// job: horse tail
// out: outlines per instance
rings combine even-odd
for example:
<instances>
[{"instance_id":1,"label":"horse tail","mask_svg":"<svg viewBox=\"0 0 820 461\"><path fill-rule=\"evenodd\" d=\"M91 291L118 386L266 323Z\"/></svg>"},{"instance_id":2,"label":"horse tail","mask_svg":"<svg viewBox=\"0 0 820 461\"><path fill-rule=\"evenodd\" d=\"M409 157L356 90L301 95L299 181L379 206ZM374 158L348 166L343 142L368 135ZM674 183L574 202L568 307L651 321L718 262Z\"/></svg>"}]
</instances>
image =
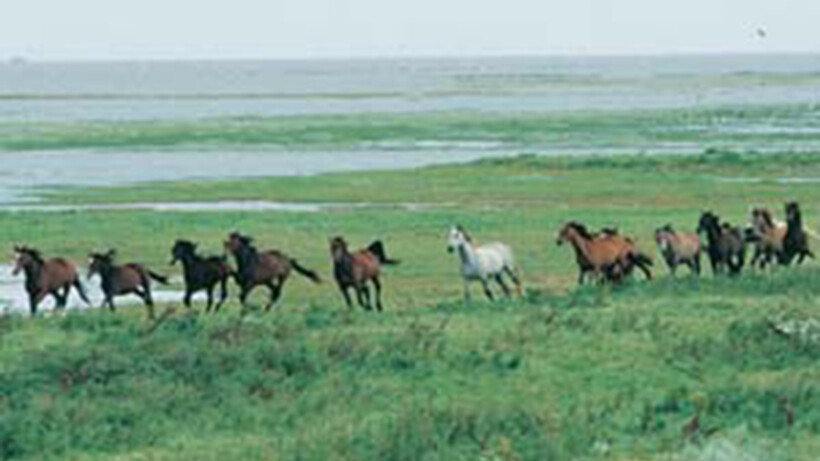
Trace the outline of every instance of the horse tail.
<instances>
[{"instance_id":1,"label":"horse tail","mask_svg":"<svg viewBox=\"0 0 820 461\"><path fill-rule=\"evenodd\" d=\"M163 285L165 285L169 284L169 281L167 277L156 273L146 268L145 272L147 276L159 283Z\"/></svg>"},{"instance_id":2,"label":"horse tail","mask_svg":"<svg viewBox=\"0 0 820 461\"><path fill-rule=\"evenodd\" d=\"M79 275L73 280L72 284L78 294L85 304L90 306L90 301L88 297L85 289L81 282Z\"/></svg>"},{"instance_id":3,"label":"horse tail","mask_svg":"<svg viewBox=\"0 0 820 461\"><path fill-rule=\"evenodd\" d=\"M297 260L291 258L290 262L294 270L309 279L315 283L321 283L321 279L318 274L314 271L306 268L300 265Z\"/></svg>"},{"instance_id":4,"label":"horse tail","mask_svg":"<svg viewBox=\"0 0 820 461\"><path fill-rule=\"evenodd\" d=\"M654 263L651 257L643 253L635 251L637 252L630 252L629 256L629 260L632 265L639 267L649 281L652 279L652 274L650 268Z\"/></svg>"},{"instance_id":5,"label":"horse tail","mask_svg":"<svg viewBox=\"0 0 820 461\"><path fill-rule=\"evenodd\" d=\"M396 265L401 262L398 260L392 259L387 256L384 244L381 240L376 240L367 247L367 250L371 253L375 255L380 263L386 265Z\"/></svg>"}]
</instances>

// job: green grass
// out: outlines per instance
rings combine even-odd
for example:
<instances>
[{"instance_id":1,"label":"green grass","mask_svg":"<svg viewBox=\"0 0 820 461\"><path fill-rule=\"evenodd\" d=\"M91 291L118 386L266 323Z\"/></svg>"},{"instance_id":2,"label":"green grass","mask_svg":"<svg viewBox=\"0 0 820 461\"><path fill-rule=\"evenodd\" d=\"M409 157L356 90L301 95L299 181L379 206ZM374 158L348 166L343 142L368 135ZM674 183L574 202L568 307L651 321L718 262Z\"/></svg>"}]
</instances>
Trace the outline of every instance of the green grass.
<instances>
[{"instance_id":1,"label":"green grass","mask_svg":"<svg viewBox=\"0 0 820 461\"><path fill-rule=\"evenodd\" d=\"M464 112L442 112L411 114L362 114L351 116L244 117L182 121L89 122L62 122L30 124L8 123L0 125L0 151L79 149L127 149L203 148L300 149L371 148L377 146L416 148L419 142L443 142L498 143L522 148L559 149L565 148L602 149L622 148L631 151L667 146L690 149L694 146L761 148L786 145L800 148L807 144L816 148L819 113L815 105L794 105L676 110L532 113L510 114Z\"/></svg>"},{"instance_id":2,"label":"green grass","mask_svg":"<svg viewBox=\"0 0 820 461\"><path fill-rule=\"evenodd\" d=\"M820 192L814 183L784 183L783 177L820 177L820 161L809 155L758 156L714 153L702 156L551 159L530 156L400 172L377 172L222 183L159 183L146 186L65 191L50 200L72 202L243 199L319 202L425 202L434 206L413 213L391 208L356 208L329 213L195 213L97 212L0 214L0 247L25 242L82 263L88 250L117 246L123 258L143 261L166 272L171 241L182 235L202 242L206 250L217 252L226 233L237 228L256 236L261 246L282 248L330 278L327 236L344 233L356 246L384 237L389 252L404 263L386 270L386 313L347 312L331 282L317 287L297 278L287 283L283 303L274 313L241 315L233 300L218 317L178 311L154 330L139 308L126 308L114 315L97 310L34 320L0 317L0 459L144 460L149 459L302 459L705 460L710 459L813 460L819 446L820 345L810 336L783 337L770 326L782 319L803 322L815 318L820 304L820 270L814 265L728 279L669 279L657 260L659 279L618 288L574 287L575 267L570 249L554 245L559 224L573 218L597 227L616 224L651 253L653 229L667 222L692 230L701 209L710 207L734 222L745 221L750 204L770 205L780 216L783 201L800 200L809 225L818 227ZM461 222L481 241L496 239L511 243L523 266L528 291L526 301L463 304L456 261L444 251L446 230L454 222ZM686 442L680 430L700 408L703 427L718 431L708 439ZM795 409L795 425L787 426L784 399ZM730 183L722 177L755 179Z\"/></svg>"}]
</instances>

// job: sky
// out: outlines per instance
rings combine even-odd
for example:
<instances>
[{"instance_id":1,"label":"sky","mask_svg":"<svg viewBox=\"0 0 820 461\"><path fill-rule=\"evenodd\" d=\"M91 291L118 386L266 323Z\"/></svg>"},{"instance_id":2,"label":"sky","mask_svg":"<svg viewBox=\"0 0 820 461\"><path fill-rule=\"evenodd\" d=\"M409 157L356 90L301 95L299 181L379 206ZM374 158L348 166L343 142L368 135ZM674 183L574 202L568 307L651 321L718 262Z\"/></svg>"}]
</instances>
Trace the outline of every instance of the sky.
<instances>
[{"instance_id":1,"label":"sky","mask_svg":"<svg viewBox=\"0 0 820 461\"><path fill-rule=\"evenodd\" d=\"M820 0L79 0L5 0L0 21L0 59L18 57L41 60L323 58L410 56L491 55L597 55L624 54L820 52Z\"/></svg>"}]
</instances>

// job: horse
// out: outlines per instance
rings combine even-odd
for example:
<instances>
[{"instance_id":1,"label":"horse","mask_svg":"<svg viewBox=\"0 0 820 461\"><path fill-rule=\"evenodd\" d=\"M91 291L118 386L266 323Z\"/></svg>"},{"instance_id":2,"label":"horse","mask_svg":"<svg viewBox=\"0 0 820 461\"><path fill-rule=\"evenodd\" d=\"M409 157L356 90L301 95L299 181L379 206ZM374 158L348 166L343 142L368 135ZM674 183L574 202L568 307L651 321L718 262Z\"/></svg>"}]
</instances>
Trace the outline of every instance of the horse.
<instances>
[{"instance_id":1,"label":"horse","mask_svg":"<svg viewBox=\"0 0 820 461\"><path fill-rule=\"evenodd\" d=\"M727 223L721 223L719 217L710 211L704 211L701 215L697 229L698 234L706 233L707 243L707 251L714 276L721 273L728 267L729 275L738 275L741 271L745 262L745 255L746 251L744 238L740 229Z\"/></svg>"},{"instance_id":2,"label":"horse","mask_svg":"<svg viewBox=\"0 0 820 461\"><path fill-rule=\"evenodd\" d=\"M786 224L775 220L772 214L768 209L762 208L753 208L751 212L752 218L752 224L746 233L746 241L755 243L755 251L750 262L750 266L756 266L763 269L774 260L782 263L783 244L787 229Z\"/></svg>"},{"instance_id":3,"label":"horse","mask_svg":"<svg viewBox=\"0 0 820 461\"><path fill-rule=\"evenodd\" d=\"M218 283L220 287L219 298L214 311L218 312L228 295L227 285L229 277L234 274L225 256L211 256L205 257L197 254L197 244L187 240L179 239L174 244L171 251L172 257L170 264L174 265L178 261L182 263L185 286L185 293L182 301L186 307L190 307L193 294L199 291L205 290L207 295L207 303L206 312L210 312L212 307L214 290Z\"/></svg>"},{"instance_id":4,"label":"horse","mask_svg":"<svg viewBox=\"0 0 820 461\"><path fill-rule=\"evenodd\" d=\"M701 249L701 243L699 235L674 230L671 223L655 230L655 240L666 262L673 277L675 276L678 265L685 264L689 267L692 273L699 276L701 269L700 261Z\"/></svg>"},{"instance_id":5,"label":"horse","mask_svg":"<svg viewBox=\"0 0 820 461\"><path fill-rule=\"evenodd\" d=\"M507 275L514 285L518 295L523 298L524 294L518 270L515 264L514 255L511 248L504 243L494 242L478 245L461 225L455 225L450 229L447 248L448 253L458 252L460 263L461 275L464 282L464 298L468 303L471 299L469 287L469 282L476 281L481 283L486 296L491 302L495 299L487 281L492 279L499 285L507 298L511 298L511 292L504 280L503 275Z\"/></svg>"},{"instance_id":6,"label":"horse","mask_svg":"<svg viewBox=\"0 0 820 461\"><path fill-rule=\"evenodd\" d=\"M57 309L65 309L70 289L74 287L82 300L88 305L90 303L75 266L63 258L54 258L44 259L38 249L22 246L14 246L15 264L11 275L17 276L22 271L26 277L24 283L29 299L30 313L32 317L36 316L39 303L48 295L54 296Z\"/></svg>"},{"instance_id":7,"label":"horse","mask_svg":"<svg viewBox=\"0 0 820 461\"><path fill-rule=\"evenodd\" d=\"M161 284L165 285L169 283L167 278L152 271L142 264L134 263L128 263L120 265L115 264L116 250L111 249L104 253L90 253L90 264L88 269L87 278L91 278L97 273L100 277L104 299L101 307L103 308L107 305L111 311L115 311L114 297L131 294L135 294L143 300L147 309L149 319L155 319L154 306L151 290L151 279Z\"/></svg>"},{"instance_id":8,"label":"horse","mask_svg":"<svg viewBox=\"0 0 820 461\"><path fill-rule=\"evenodd\" d=\"M256 286L265 285L270 291L270 299L264 310L268 311L280 299L284 285L293 269L316 284L322 282L317 273L300 265L296 260L277 250L260 251L254 246L252 237L236 232L232 232L224 243L224 248L234 256L237 269L233 276L240 288L239 296L241 304L245 308L248 295Z\"/></svg>"},{"instance_id":9,"label":"horse","mask_svg":"<svg viewBox=\"0 0 820 461\"><path fill-rule=\"evenodd\" d=\"M650 268L653 264L652 259L638 250L632 239L623 236L612 230L594 234L590 233L584 225L578 222L570 221L564 225L558 235L557 245L572 244L579 269L578 285L582 285L587 274L591 273L597 276L599 281L608 280L614 282L619 282L623 276L630 274L636 266L645 274L646 278L651 280L652 276Z\"/></svg>"},{"instance_id":10,"label":"horse","mask_svg":"<svg viewBox=\"0 0 820 461\"><path fill-rule=\"evenodd\" d=\"M347 305L348 309L352 309L352 305L348 290L352 287L356 293L358 304L364 309L369 311L373 309L368 286L368 282L372 283L375 292L376 310L380 312L384 310L381 299L381 286L380 277L382 265L398 265L399 261L388 257L383 242L376 240L366 248L350 252L346 240L339 235L330 239L330 251L334 269L334 277Z\"/></svg>"},{"instance_id":11,"label":"horse","mask_svg":"<svg viewBox=\"0 0 820 461\"><path fill-rule=\"evenodd\" d=\"M790 202L785 205L785 209L787 218L787 230L783 242L782 263L788 265L797 256L797 264L801 264L806 257L814 259L814 255L809 248L808 241L808 236L802 221L802 215L798 202Z\"/></svg>"}]
</instances>

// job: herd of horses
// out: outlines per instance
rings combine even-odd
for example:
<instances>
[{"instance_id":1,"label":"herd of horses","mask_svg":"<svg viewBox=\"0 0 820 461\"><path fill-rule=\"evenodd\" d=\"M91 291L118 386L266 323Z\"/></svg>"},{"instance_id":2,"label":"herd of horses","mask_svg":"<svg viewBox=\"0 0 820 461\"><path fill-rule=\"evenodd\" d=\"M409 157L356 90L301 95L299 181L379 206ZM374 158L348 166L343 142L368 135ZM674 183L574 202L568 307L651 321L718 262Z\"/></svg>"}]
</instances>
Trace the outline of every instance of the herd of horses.
<instances>
[{"instance_id":1,"label":"herd of horses","mask_svg":"<svg viewBox=\"0 0 820 461\"><path fill-rule=\"evenodd\" d=\"M785 205L786 222L777 221L770 209L752 208L750 224L745 229L723 221L713 212L704 210L694 232L681 231L668 224L655 230L655 241L673 277L680 265L687 265L694 276L701 274L701 253L706 252L714 275L738 275L744 267L748 245L755 247L749 265L761 269L773 264L787 265L814 257L809 247L809 232L804 226L798 202L790 202ZM197 243L178 239L171 248L171 264L181 263L185 288L182 301L186 307L191 307L192 295L204 291L207 296L206 312L218 312L228 296L228 285L232 279L238 287L240 304L246 306L248 296L255 287L264 286L269 290L266 312L281 298L286 281L293 271L318 284L322 282L319 275L282 251L257 249L251 236L232 231L224 242L225 255L201 255L197 250ZM612 228L592 232L580 222L570 221L559 230L557 245L569 244L573 249L579 272L578 283L620 283L637 269L648 279L652 278L653 258L640 250L633 239ZM505 279L509 279L519 296L523 296L521 277L510 245L498 242L478 244L461 225L450 228L447 251L458 254L466 301L470 299L470 282L480 282L487 299L495 300L489 282L497 283L506 297L513 295ZM333 237L329 243L335 281L348 308L352 309L351 288L359 306L366 310L383 311L381 275L382 267L400 262L387 256L383 242L377 240L365 248L351 251L344 237ZM24 272L31 316L36 316L39 304L48 296L53 296L58 310L66 307L70 290L74 289L86 304L90 303L76 266L63 257L44 258L37 249L25 246L15 246L14 276ZM150 283L169 284L169 279L138 263L117 264L115 249L102 253L91 253L87 277L99 276L104 306L115 311L114 297L132 294L142 298L151 319L155 314ZM229 263L228 254L233 257L234 264Z\"/></svg>"}]
</instances>

